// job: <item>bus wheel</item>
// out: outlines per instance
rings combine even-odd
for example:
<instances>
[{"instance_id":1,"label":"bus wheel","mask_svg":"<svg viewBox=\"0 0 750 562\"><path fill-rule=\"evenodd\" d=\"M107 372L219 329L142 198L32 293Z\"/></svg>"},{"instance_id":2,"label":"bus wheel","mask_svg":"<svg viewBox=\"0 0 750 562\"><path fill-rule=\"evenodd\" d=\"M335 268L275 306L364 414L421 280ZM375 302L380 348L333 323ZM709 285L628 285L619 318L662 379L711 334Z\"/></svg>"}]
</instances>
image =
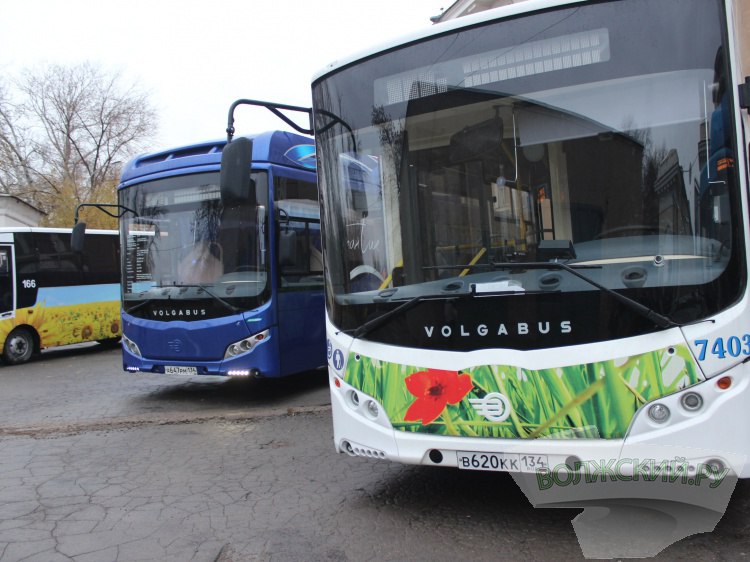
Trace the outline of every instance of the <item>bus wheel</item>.
<instances>
[{"instance_id":1,"label":"bus wheel","mask_svg":"<svg viewBox=\"0 0 750 562\"><path fill-rule=\"evenodd\" d=\"M34 350L34 339L32 335L27 329L21 328L17 328L10 333L6 339L2 355L4 360L11 365L23 363L30 359Z\"/></svg>"}]
</instances>

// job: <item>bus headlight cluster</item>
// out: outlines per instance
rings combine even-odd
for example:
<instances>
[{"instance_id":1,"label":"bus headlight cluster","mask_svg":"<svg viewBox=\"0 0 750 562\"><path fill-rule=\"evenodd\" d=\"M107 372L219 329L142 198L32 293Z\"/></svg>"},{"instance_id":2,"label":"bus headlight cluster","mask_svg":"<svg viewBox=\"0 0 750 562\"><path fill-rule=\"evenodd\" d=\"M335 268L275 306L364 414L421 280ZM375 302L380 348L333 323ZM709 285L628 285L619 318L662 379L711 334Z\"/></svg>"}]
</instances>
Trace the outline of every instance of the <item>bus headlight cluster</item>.
<instances>
[{"instance_id":1,"label":"bus headlight cluster","mask_svg":"<svg viewBox=\"0 0 750 562\"><path fill-rule=\"evenodd\" d=\"M128 338L123 334L122 336L122 340L125 346L132 354L142 358L142 355L136 343Z\"/></svg>"},{"instance_id":2,"label":"bus headlight cluster","mask_svg":"<svg viewBox=\"0 0 750 562\"><path fill-rule=\"evenodd\" d=\"M377 402L373 399L367 398L364 403L364 411L374 420L378 418L379 414L379 407ZM362 400L356 390L349 390L347 393L347 399L352 409L358 410L362 404Z\"/></svg>"},{"instance_id":3,"label":"bus headlight cluster","mask_svg":"<svg viewBox=\"0 0 750 562\"><path fill-rule=\"evenodd\" d=\"M699 412L705 403L702 397L699 393L693 391L685 392L680 398L679 404L686 412L691 413ZM650 419L655 422L661 424L665 423L671 418L671 412L668 406L662 403L655 403L648 408L647 412Z\"/></svg>"},{"instance_id":4,"label":"bus headlight cluster","mask_svg":"<svg viewBox=\"0 0 750 562\"><path fill-rule=\"evenodd\" d=\"M268 338L270 334L269 330L264 330L264 331L253 335L231 344L227 348L225 352L224 359L232 358L248 352L252 351L256 345Z\"/></svg>"}]
</instances>

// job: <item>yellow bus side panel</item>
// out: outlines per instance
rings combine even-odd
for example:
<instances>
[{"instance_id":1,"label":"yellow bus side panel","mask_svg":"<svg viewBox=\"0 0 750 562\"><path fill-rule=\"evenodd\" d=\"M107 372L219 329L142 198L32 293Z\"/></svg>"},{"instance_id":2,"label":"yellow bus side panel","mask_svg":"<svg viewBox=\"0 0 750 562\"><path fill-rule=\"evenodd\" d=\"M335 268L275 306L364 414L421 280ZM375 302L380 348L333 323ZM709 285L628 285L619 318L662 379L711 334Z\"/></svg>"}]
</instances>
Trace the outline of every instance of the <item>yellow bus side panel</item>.
<instances>
[{"instance_id":1,"label":"yellow bus side panel","mask_svg":"<svg viewBox=\"0 0 750 562\"><path fill-rule=\"evenodd\" d=\"M42 302L32 307L17 310L15 318L0 321L0 341L4 343L7 336L17 326L28 326L38 334L42 348L115 338L121 336L120 307L119 301L106 301L72 305L48 307Z\"/></svg>"}]
</instances>

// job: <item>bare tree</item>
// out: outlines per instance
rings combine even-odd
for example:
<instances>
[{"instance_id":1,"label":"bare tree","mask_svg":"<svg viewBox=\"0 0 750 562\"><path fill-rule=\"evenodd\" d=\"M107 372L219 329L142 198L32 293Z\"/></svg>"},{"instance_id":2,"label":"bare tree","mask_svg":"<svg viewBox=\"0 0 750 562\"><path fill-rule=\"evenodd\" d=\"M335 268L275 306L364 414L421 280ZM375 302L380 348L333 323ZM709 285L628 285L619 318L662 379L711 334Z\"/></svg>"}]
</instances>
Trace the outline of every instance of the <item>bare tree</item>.
<instances>
[{"instance_id":1,"label":"bare tree","mask_svg":"<svg viewBox=\"0 0 750 562\"><path fill-rule=\"evenodd\" d=\"M18 125L21 119L22 112L11 102L9 93L6 84L0 82L0 192L7 194L22 191L25 186L30 185L33 181L31 171L27 165L32 158L31 144L18 129Z\"/></svg>"},{"instance_id":2,"label":"bare tree","mask_svg":"<svg viewBox=\"0 0 750 562\"><path fill-rule=\"evenodd\" d=\"M21 101L13 105L0 89L0 189L20 197L48 213L46 223L62 227L72 224L74 209L80 203L96 201L110 203L116 200L115 188L123 162L142 149L155 132L156 113L150 104L147 95L132 86L125 88L120 72L109 73L89 63L73 66L53 65L37 71L26 71L15 83ZM99 213L90 213L86 220L93 226L113 226L114 222Z\"/></svg>"}]
</instances>

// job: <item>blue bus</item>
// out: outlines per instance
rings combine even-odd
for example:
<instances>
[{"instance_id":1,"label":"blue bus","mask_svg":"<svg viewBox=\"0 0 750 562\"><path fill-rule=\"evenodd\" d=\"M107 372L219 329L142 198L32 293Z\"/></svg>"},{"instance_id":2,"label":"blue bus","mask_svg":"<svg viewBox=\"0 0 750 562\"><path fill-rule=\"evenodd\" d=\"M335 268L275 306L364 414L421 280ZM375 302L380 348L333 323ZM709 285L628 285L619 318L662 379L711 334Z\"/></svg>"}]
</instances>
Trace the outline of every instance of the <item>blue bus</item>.
<instances>
[{"instance_id":1,"label":"blue bus","mask_svg":"<svg viewBox=\"0 0 750 562\"><path fill-rule=\"evenodd\" d=\"M246 137L252 144L253 166L244 170L243 189L230 192L220 187L220 164L226 140L197 144L138 157L126 165L118 189L122 267L123 369L176 375L203 375L280 377L326 366L322 256L314 145L311 138L287 132L275 131Z\"/></svg>"}]
</instances>

